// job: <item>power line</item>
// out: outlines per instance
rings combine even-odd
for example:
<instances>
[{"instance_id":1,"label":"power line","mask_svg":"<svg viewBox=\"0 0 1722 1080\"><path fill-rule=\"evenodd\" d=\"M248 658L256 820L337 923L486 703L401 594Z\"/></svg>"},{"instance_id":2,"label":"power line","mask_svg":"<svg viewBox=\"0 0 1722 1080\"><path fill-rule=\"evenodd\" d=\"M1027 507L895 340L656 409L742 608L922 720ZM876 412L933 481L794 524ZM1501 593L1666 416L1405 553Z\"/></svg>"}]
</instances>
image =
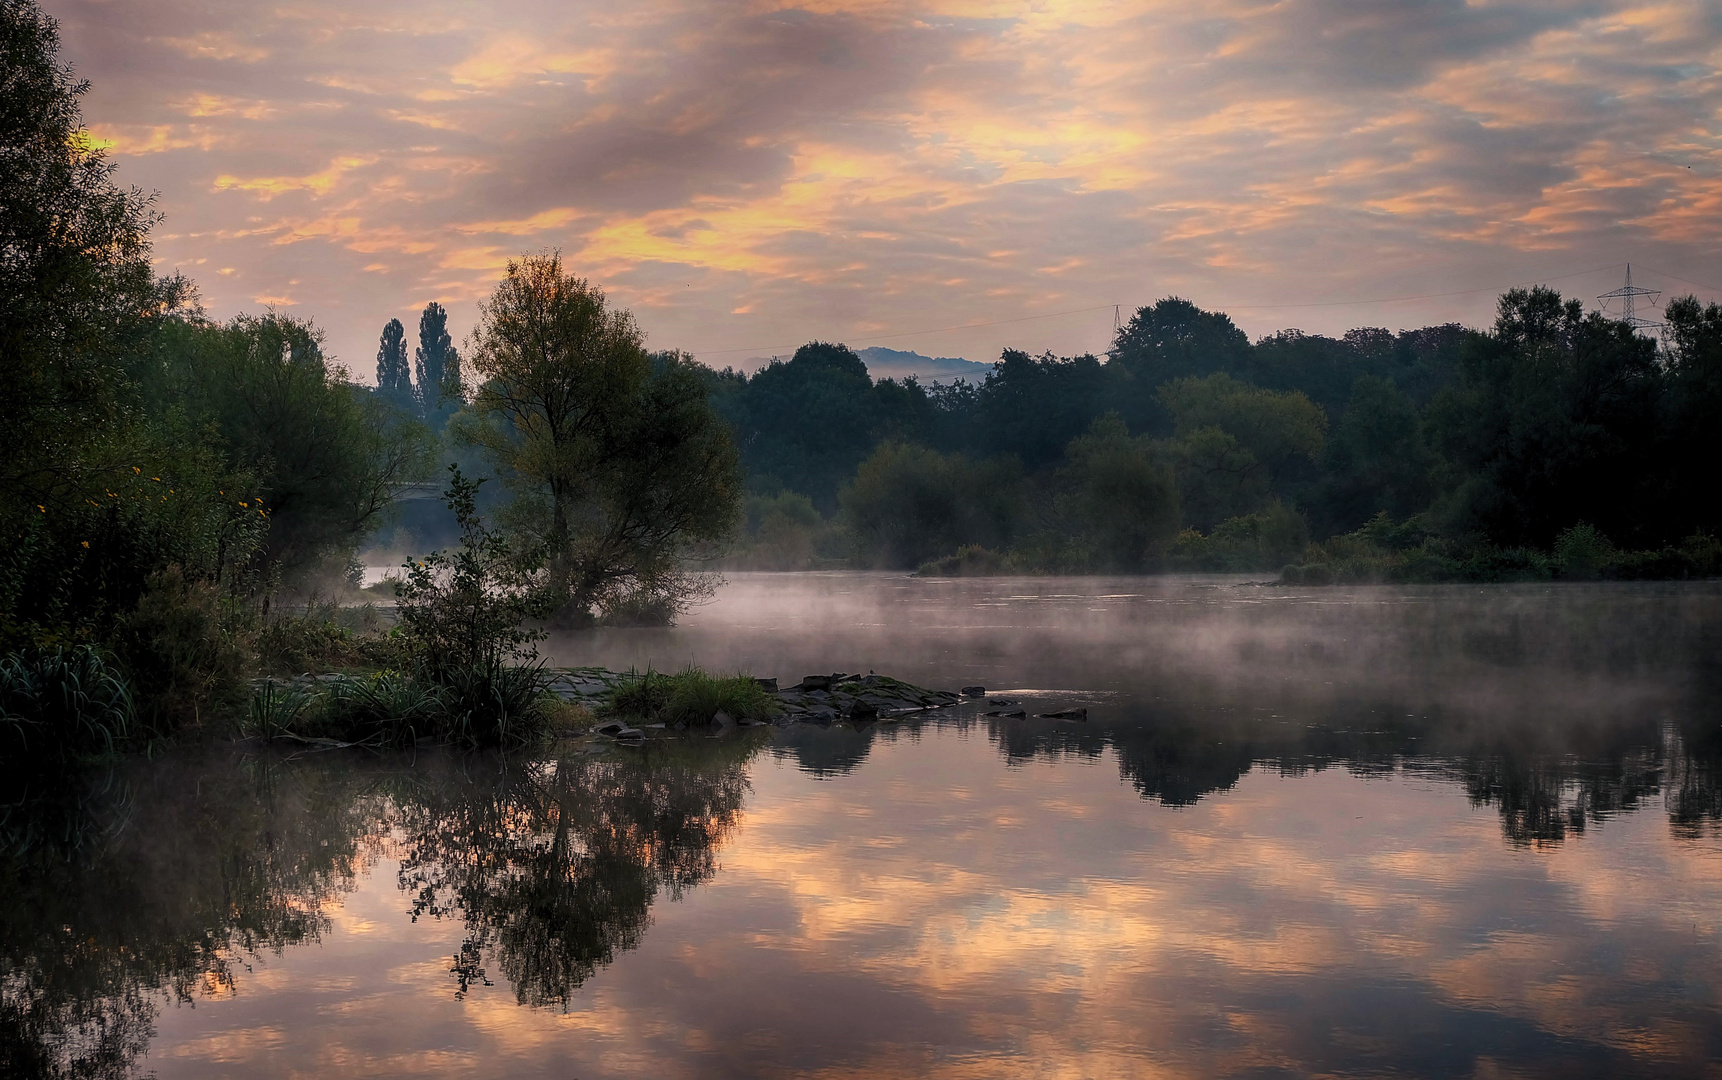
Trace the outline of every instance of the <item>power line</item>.
<instances>
[{"instance_id":1,"label":"power line","mask_svg":"<svg viewBox=\"0 0 1722 1080\"><path fill-rule=\"evenodd\" d=\"M1641 268L1649 271L1657 276L1706 289L1712 292L1722 293L1722 287L1715 286L1683 278L1641 264Z\"/></svg>"}]
</instances>

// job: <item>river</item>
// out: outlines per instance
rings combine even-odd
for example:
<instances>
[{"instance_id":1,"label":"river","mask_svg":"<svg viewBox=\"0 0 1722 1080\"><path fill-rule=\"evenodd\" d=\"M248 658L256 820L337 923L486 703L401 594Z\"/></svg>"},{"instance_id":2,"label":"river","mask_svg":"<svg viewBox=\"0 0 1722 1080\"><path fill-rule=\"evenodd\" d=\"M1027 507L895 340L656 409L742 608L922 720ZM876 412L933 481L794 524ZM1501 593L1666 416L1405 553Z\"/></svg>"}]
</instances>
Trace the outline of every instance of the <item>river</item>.
<instances>
[{"instance_id":1,"label":"river","mask_svg":"<svg viewBox=\"0 0 1722 1080\"><path fill-rule=\"evenodd\" d=\"M6 810L0 898L0 1073L24 1075L77 1059L90 1075L620 1077L1632 1076L1717 1075L1722 1064L1722 591L1712 583L1289 589L1232 577L919 580L891 574L739 574L674 629L604 630L545 643L553 662L800 675L871 670L942 689L983 683L986 700L903 723L753 729L567 758L274 752L216 745L129 763L77 790ZM988 700L1020 702L1030 718L988 717ZM1078 706L1086 722L1032 718Z\"/></svg>"}]
</instances>

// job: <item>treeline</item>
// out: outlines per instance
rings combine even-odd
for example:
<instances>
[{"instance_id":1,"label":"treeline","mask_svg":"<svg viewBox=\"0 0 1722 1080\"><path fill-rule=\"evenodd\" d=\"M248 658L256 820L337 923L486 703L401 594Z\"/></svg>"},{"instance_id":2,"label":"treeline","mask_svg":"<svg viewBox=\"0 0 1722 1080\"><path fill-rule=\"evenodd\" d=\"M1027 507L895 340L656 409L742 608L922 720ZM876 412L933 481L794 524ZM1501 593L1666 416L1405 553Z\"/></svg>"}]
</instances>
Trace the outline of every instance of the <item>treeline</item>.
<instances>
[{"instance_id":1,"label":"treeline","mask_svg":"<svg viewBox=\"0 0 1722 1080\"><path fill-rule=\"evenodd\" d=\"M1722 437L1713 421L1722 405L1722 307L1684 296L1669 303L1661 343L1544 287L1503 294L1494 326L1481 332L1450 324L1397 333L1367 327L1334 339L1290 330L1251 342L1226 316L1173 297L1137 311L1104 358L1005 353L980 385L871 381L861 360L845 346L816 342L750 376L728 370L709 375L715 404L735 427L751 491L741 565L784 568L855 563L938 572L1213 570L1287 571L1294 580L1399 580L1692 575L1722 572Z\"/></svg>"}]
</instances>

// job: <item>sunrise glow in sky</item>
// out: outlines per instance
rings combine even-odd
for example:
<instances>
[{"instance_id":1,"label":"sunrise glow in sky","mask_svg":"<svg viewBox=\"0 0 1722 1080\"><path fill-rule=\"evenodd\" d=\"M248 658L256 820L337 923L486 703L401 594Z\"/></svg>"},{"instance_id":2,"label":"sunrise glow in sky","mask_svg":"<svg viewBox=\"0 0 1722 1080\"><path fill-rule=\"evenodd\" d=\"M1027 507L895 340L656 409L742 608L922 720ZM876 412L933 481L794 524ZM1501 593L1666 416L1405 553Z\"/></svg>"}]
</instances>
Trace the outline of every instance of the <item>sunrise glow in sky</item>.
<instances>
[{"instance_id":1,"label":"sunrise glow in sky","mask_svg":"<svg viewBox=\"0 0 1722 1080\"><path fill-rule=\"evenodd\" d=\"M156 250L162 272L184 271L217 318L273 306L326 327L331 351L368 379L382 323L441 300L460 338L510 255L551 248L637 314L653 348L682 348L721 368L818 338L990 361L1004 345L1069 354L1106 348L1113 313L1173 293L1230 313L1253 336L1293 325L1312 332L1489 320L1498 286L1541 279L1587 300L1617 284L1629 259L1639 283L1714 300L1722 280L1722 10L1712 3L1591 0L1207 0L1203 2L839 2L285 0L275 5L196 0L43 0L62 27L65 55L93 85L84 114L130 184L160 192ZM996 325L930 334L910 332L988 321Z\"/></svg>"}]
</instances>

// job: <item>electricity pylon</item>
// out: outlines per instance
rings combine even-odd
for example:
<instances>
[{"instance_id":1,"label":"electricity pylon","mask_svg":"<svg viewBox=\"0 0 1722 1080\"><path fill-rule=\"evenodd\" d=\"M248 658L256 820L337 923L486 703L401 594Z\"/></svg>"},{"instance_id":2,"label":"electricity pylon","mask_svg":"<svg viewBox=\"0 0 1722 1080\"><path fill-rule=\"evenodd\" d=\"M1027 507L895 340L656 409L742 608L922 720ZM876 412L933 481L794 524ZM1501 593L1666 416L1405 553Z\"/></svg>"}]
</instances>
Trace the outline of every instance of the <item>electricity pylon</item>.
<instances>
[{"instance_id":1,"label":"electricity pylon","mask_svg":"<svg viewBox=\"0 0 1722 1080\"><path fill-rule=\"evenodd\" d=\"M1624 287L1598 295L1598 300L1603 302L1603 311L1609 311L1609 301L1617 299L1622 300L1622 311L1618 319L1632 327L1635 333L1642 330L1659 331L1665 326L1662 322L1640 317L1636 313L1639 298L1648 298L1653 304L1661 291L1633 287L1630 264L1627 264Z\"/></svg>"}]
</instances>

